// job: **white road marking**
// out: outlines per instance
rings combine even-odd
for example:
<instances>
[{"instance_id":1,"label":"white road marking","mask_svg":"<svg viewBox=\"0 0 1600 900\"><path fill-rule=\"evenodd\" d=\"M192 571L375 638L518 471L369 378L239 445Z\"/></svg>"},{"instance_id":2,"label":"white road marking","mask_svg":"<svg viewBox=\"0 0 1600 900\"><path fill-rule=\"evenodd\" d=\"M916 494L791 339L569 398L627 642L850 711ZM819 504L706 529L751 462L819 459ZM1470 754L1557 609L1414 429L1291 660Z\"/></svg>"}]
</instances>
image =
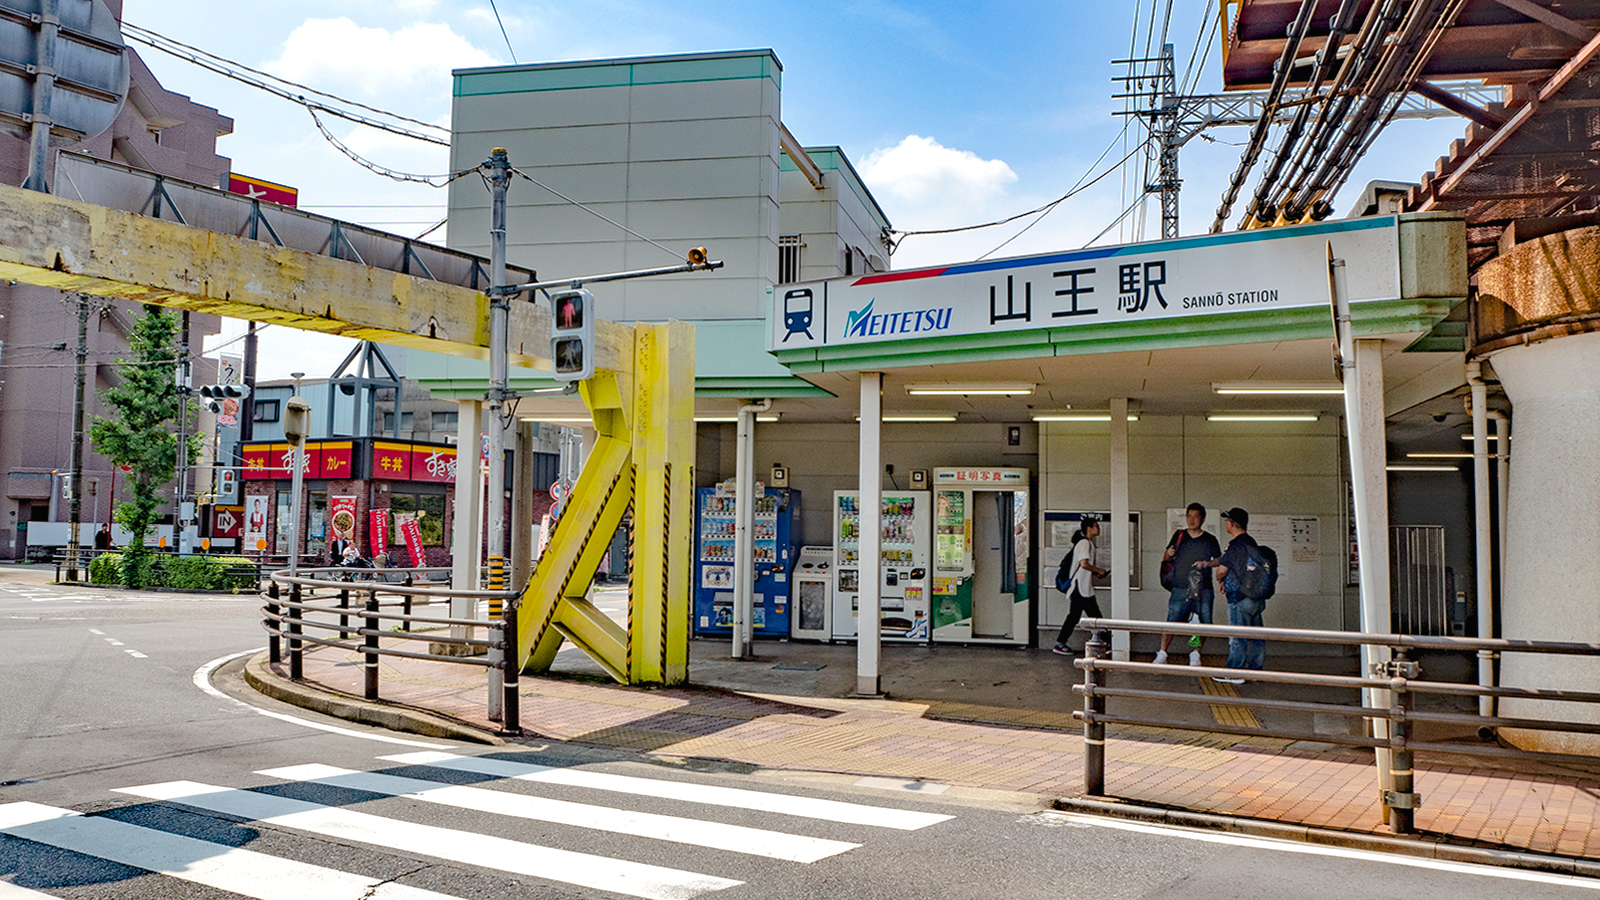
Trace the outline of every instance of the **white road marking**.
<instances>
[{"instance_id":1,"label":"white road marking","mask_svg":"<svg viewBox=\"0 0 1600 900\"><path fill-rule=\"evenodd\" d=\"M855 781L853 786L936 795L941 794L948 790L949 785L923 781L908 780L875 776L866 776Z\"/></svg>"},{"instance_id":2,"label":"white road marking","mask_svg":"<svg viewBox=\"0 0 1600 900\"><path fill-rule=\"evenodd\" d=\"M147 655L139 651L130 649L123 651L135 658L142 659L147 658Z\"/></svg>"},{"instance_id":3,"label":"white road marking","mask_svg":"<svg viewBox=\"0 0 1600 900\"><path fill-rule=\"evenodd\" d=\"M1201 831L1068 813L1050 812L1038 814L1043 817L1065 820L1070 823L1210 843L1307 855L1335 857L1509 880L1522 881L1600 890L1600 880L1502 867L1472 864L1339 847L1227 833Z\"/></svg>"},{"instance_id":4,"label":"white road marking","mask_svg":"<svg viewBox=\"0 0 1600 900\"><path fill-rule=\"evenodd\" d=\"M216 698L221 699L267 717L345 736L399 745L430 748L444 750L451 749L451 745L447 745L367 733L258 708L223 693L210 683L210 679L215 670L235 659L261 652L264 648L260 647L218 658L198 667L191 680L202 691Z\"/></svg>"},{"instance_id":5,"label":"white road marking","mask_svg":"<svg viewBox=\"0 0 1600 900\"><path fill-rule=\"evenodd\" d=\"M271 795L183 781L118 789L119 793L172 802L281 827L384 848L390 850L656 900L688 900L703 893L733 887L742 882L709 875L552 848L486 835L403 821Z\"/></svg>"},{"instance_id":6,"label":"white road marking","mask_svg":"<svg viewBox=\"0 0 1600 900\"><path fill-rule=\"evenodd\" d=\"M56 900L52 895L17 886L8 882L0 881L0 900Z\"/></svg>"},{"instance_id":7,"label":"white road marking","mask_svg":"<svg viewBox=\"0 0 1600 900\"><path fill-rule=\"evenodd\" d=\"M953 818L952 816L903 810L861 804L686 782L618 775L564 767L552 767L436 752L420 752L381 757L385 760L415 765L425 765L498 777L557 784L689 802L769 812L816 819L905 830L915 830Z\"/></svg>"},{"instance_id":8,"label":"white road marking","mask_svg":"<svg viewBox=\"0 0 1600 900\"><path fill-rule=\"evenodd\" d=\"M655 839L808 864L862 846L857 844L706 821L626 810L375 773L360 772L319 764L311 764L258 771L260 775L415 799L463 809Z\"/></svg>"},{"instance_id":9,"label":"white road marking","mask_svg":"<svg viewBox=\"0 0 1600 900\"><path fill-rule=\"evenodd\" d=\"M0 805L0 832L21 838L263 900L286 897L313 900L455 900L441 894L252 851L137 826L104 817L86 817L72 811L26 802ZM0 900L34 900L49 896L0 883Z\"/></svg>"},{"instance_id":10,"label":"white road marking","mask_svg":"<svg viewBox=\"0 0 1600 900\"><path fill-rule=\"evenodd\" d=\"M106 633L98 629L94 628L88 628L89 632L93 635L102 636Z\"/></svg>"},{"instance_id":11,"label":"white road marking","mask_svg":"<svg viewBox=\"0 0 1600 900\"><path fill-rule=\"evenodd\" d=\"M109 637L103 639L108 643L113 646L123 646L123 642Z\"/></svg>"}]
</instances>

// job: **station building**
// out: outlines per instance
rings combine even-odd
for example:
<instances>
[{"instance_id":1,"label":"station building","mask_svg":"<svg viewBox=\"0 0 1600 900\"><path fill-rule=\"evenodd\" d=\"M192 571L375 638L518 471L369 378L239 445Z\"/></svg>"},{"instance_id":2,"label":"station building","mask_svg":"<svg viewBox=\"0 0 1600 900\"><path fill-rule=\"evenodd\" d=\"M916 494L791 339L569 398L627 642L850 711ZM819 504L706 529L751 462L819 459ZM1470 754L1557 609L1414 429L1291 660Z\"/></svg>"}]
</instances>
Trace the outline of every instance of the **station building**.
<instances>
[{"instance_id":1,"label":"station building","mask_svg":"<svg viewBox=\"0 0 1600 900\"><path fill-rule=\"evenodd\" d=\"M1168 593L1157 586L1161 552L1191 501L1211 509L1206 528L1221 534L1220 510L1245 507L1257 538L1275 545L1286 572L1266 617L1275 626L1353 630L1360 626L1347 426L1332 350L1328 249L1348 263L1354 330L1378 379L1387 431L1379 458L1415 465L1406 454L1463 452L1467 278L1464 225L1458 214L1372 215L1305 226L896 272L889 267L888 219L838 147L801 145L782 124L782 65L770 50L515 66L456 71L452 168L470 168L499 146L528 178L513 181L508 214L509 259L548 280L672 264L669 253L561 199L561 193L679 254L702 245L725 264L716 271L593 286L598 316L619 321L691 320L697 328L698 485L733 479L738 466L733 418L741 406L755 406L753 477L782 476L803 494L802 544L836 543L834 492L860 489L864 440L880 445L878 473L885 494L1026 473L1007 493L1012 503L1001 597L934 604L969 641L1047 645L1067 610L1051 579L1078 513L1098 512L1129 527L1107 527L1101 542L1116 566L1101 591L1108 616L1163 619ZM1432 468L1388 473L1388 510L1403 563L1429 575L1413 609L1396 600L1395 627L1472 635L1477 607L1470 465L1440 456ZM410 374L472 419L488 382L484 364L413 353ZM489 193L464 178L450 187L450 242L460 250L487 252ZM582 404L556 393L524 393L518 418L583 427ZM527 392L556 386L544 372L515 370L511 387ZM881 416L858 422L869 394L879 398ZM950 580L927 586L938 598L959 596ZM963 533L962 544L977 553L988 534Z\"/></svg>"}]
</instances>

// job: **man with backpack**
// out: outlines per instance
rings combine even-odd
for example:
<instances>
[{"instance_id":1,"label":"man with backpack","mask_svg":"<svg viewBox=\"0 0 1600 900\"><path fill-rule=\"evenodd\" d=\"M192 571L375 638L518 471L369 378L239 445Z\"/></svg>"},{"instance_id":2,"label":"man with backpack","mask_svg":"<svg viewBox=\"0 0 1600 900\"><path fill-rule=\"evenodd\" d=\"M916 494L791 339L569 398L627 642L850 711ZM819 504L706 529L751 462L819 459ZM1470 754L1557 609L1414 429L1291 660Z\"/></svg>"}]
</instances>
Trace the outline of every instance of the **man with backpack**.
<instances>
[{"instance_id":1,"label":"man with backpack","mask_svg":"<svg viewBox=\"0 0 1600 900\"><path fill-rule=\"evenodd\" d=\"M1217 537L1202 529L1206 516L1206 508L1198 502L1189 504L1186 510L1186 528L1174 533L1164 552L1161 573L1161 586L1170 592L1167 616L1167 622L1188 622L1195 619L1202 624L1213 624L1213 591L1204 570L1216 566L1221 555L1221 549ZM1159 665L1168 662L1168 652L1174 635L1162 635L1160 649L1152 662ZM1190 665L1201 666L1200 642L1198 638L1191 640Z\"/></svg>"},{"instance_id":2,"label":"man with backpack","mask_svg":"<svg viewBox=\"0 0 1600 900\"><path fill-rule=\"evenodd\" d=\"M1265 603L1275 589L1277 567L1275 554L1268 548L1262 547L1247 533L1249 514L1245 509L1234 507L1222 513L1222 523L1231 540L1215 568L1218 582L1227 599L1230 626L1261 627ZM1228 669L1264 669L1265 640L1234 637L1229 639ZM1243 683L1245 679L1216 677L1216 682L1236 684Z\"/></svg>"}]
</instances>

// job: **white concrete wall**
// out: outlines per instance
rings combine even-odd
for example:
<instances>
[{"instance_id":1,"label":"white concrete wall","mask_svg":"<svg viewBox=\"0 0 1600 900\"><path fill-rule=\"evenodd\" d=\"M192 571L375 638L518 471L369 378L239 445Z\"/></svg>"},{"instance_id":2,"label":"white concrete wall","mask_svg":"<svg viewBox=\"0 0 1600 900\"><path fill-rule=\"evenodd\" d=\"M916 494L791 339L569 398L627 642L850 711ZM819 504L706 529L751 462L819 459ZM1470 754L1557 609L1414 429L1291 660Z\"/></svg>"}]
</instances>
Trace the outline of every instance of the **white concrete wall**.
<instances>
[{"instance_id":1,"label":"white concrete wall","mask_svg":"<svg viewBox=\"0 0 1600 900\"><path fill-rule=\"evenodd\" d=\"M1344 481L1339 420L1330 416L1314 423L1210 423L1203 417L1144 416L1129 425L1130 510L1141 513L1141 554L1138 562L1143 588L1131 593L1130 613L1134 619L1164 620L1168 593L1159 587L1159 563L1167 539L1166 510L1198 501L1208 508L1207 526L1225 547L1228 541L1220 523L1220 511L1237 505L1256 515L1314 515L1321 518L1321 592L1309 595L1277 594L1268 604L1265 621L1276 627L1338 629L1354 623L1345 621ZM1069 511L1110 509L1109 423L1042 423L1039 432L1042 508ZM1058 627L1067 610L1064 597L1050 590L1039 628ZM1215 612L1218 624L1225 624L1225 602L1219 595ZM1282 561L1290 551L1287 546L1274 546Z\"/></svg>"},{"instance_id":2,"label":"white concrete wall","mask_svg":"<svg viewBox=\"0 0 1600 900\"><path fill-rule=\"evenodd\" d=\"M726 266L716 271L596 286L598 314L612 320L765 320L768 287L777 273L780 93L777 60L766 50L692 57L518 67L458 73L453 115L452 168L465 169L485 159L493 146L505 147L514 167L680 254L701 245ZM674 257L519 178L512 183L508 213L508 259L550 278L670 265ZM465 178L450 186L450 243L454 247L486 255L489 195L478 178ZM498 93L461 95L484 88L493 79Z\"/></svg>"}]
</instances>

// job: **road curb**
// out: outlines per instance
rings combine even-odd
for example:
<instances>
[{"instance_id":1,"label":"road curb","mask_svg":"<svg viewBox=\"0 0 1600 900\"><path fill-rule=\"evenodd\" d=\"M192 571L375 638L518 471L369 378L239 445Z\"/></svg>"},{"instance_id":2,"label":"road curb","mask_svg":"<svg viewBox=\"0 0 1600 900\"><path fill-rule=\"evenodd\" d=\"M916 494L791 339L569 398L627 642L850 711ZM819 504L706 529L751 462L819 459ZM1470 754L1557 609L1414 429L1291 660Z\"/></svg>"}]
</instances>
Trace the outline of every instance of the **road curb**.
<instances>
[{"instance_id":1,"label":"road curb","mask_svg":"<svg viewBox=\"0 0 1600 900\"><path fill-rule=\"evenodd\" d=\"M268 668L268 653L262 652L248 660L243 670L245 682L257 692L285 703L356 723L430 737L502 747L506 742L498 736L440 716L393 705L351 697L303 682L295 682L282 677Z\"/></svg>"},{"instance_id":2,"label":"road curb","mask_svg":"<svg viewBox=\"0 0 1600 900\"><path fill-rule=\"evenodd\" d=\"M1059 811L1114 817L1136 821L1272 838L1448 861L1514 868L1600 879L1600 862L1576 858L1449 844L1434 838L1407 838L1321 828L1306 825L1147 806L1120 801L1073 797L1057 797L1051 805Z\"/></svg>"}]
</instances>

